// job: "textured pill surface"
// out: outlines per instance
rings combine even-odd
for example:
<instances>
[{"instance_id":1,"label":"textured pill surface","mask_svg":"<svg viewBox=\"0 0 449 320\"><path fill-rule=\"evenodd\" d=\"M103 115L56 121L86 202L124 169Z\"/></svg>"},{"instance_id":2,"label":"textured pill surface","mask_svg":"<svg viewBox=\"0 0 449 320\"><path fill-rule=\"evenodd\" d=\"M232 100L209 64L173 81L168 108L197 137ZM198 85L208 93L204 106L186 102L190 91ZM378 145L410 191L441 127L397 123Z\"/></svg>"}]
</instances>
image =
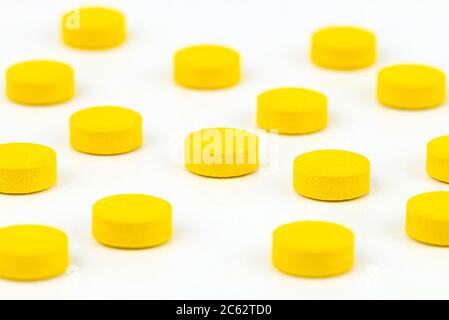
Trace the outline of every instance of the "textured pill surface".
<instances>
[{"instance_id":1,"label":"textured pill surface","mask_svg":"<svg viewBox=\"0 0 449 320\"><path fill-rule=\"evenodd\" d=\"M9 143L7 144L0 144L0 193L11 194L27 194L42 191L50 188L57 182L57 166L56 153L50 148L42 145L29 143Z\"/></svg>"},{"instance_id":2,"label":"textured pill surface","mask_svg":"<svg viewBox=\"0 0 449 320\"><path fill-rule=\"evenodd\" d=\"M33 60L20 63L12 66L7 70L6 77L6 90L8 98L13 101L21 104L34 105L47 105L59 103L69 100L74 96L75 90L74 70L69 65L55 61L39 60Z\"/></svg>"},{"instance_id":3,"label":"textured pill surface","mask_svg":"<svg viewBox=\"0 0 449 320\"><path fill-rule=\"evenodd\" d=\"M430 192L417 195L408 200L407 204L406 225L406 233L413 239L420 242L432 245L443 246L449 246L449 192L443 191L439 191L437 192Z\"/></svg>"},{"instance_id":4,"label":"textured pill surface","mask_svg":"<svg viewBox=\"0 0 449 320\"><path fill-rule=\"evenodd\" d=\"M203 176L219 178L227 178L241 176L249 174L257 170L259 164L258 147L258 138L256 135L244 130L232 128L210 128L191 133L185 140L185 166L191 172Z\"/></svg>"},{"instance_id":5,"label":"textured pill surface","mask_svg":"<svg viewBox=\"0 0 449 320\"><path fill-rule=\"evenodd\" d=\"M378 75L377 94L379 102L386 106L402 109L423 109L435 107L444 103L446 96L446 80L445 73L438 69L428 66L412 64L405 64L401 65L396 65L387 67L381 70Z\"/></svg>"},{"instance_id":6,"label":"textured pill surface","mask_svg":"<svg viewBox=\"0 0 449 320\"><path fill-rule=\"evenodd\" d=\"M66 13L62 19L62 37L64 42L68 45L76 48L85 49L103 49L117 46L123 43L126 39L126 23L124 15L120 12L114 9L98 7L85 7Z\"/></svg>"},{"instance_id":7,"label":"textured pill surface","mask_svg":"<svg viewBox=\"0 0 449 320\"><path fill-rule=\"evenodd\" d=\"M258 98L257 115L257 119L259 127L269 130L276 130L282 134L301 134L313 132L323 129L327 124L327 97L320 93L312 90L298 88L278 88L260 94Z\"/></svg>"},{"instance_id":8,"label":"textured pill surface","mask_svg":"<svg viewBox=\"0 0 449 320\"><path fill-rule=\"evenodd\" d=\"M339 27L329 27L318 30L313 34L311 44L311 59L317 65L325 68L343 70L360 69L374 64L376 59L376 39L374 34L369 31L356 27L343 26Z\"/></svg>"},{"instance_id":9,"label":"textured pill surface","mask_svg":"<svg viewBox=\"0 0 449 320\"><path fill-rule=\"evenodd\" d=\"M0 277L7 279L25 281L41 280L53 277L64 273L69 263L68 239L64 232L51 227L35 225L19 225L4 228L0 228Z\"/></svg>"},{"instance_id":10,"label":"textured pill surface","mask_svg":"<svg viewBox=\"0 0 449 320\"><path fill-rule=\"evenodd\" d=\"M316 221L303 221L283 225L275 230L273 236L272 259L273 265L279 270L286 273L298 276L309 277L327 277L341 274L350 270L354 263L354 234L348 229L340 225L332 223Z\"/></svg>"},{"instance_id":11,"label":"textured pill surface","mask_svg":"<svg viewBox=\"0 0 449 320\"><path fill-rule=\"evenodd\" d=\"M199 45L185 48L176 52L174 59L174 76L175 80L179 85L196 89L217 89L229 87L236 84L240 81L241 74L240 67L240 56L235 50L221 46L209 45Z\"/></svg>"},{"instance_id":12,"label":"textured pill surface","mask_svg":"<svg viewBox=\"0 0 449 320\"><path fill-rule=\"evenodd\" d=\"M98 242L107 246L126 249L137 249L153 247L167 242L172 237L172 209L170 204L164 200L153 196L137 194L123 194L104 198L93 205L92 230L93 236Z\"/></svg>"},{"instance_id":13,"label":"textured pill surface","mask_svg":"<svg viewBox=\"0 0 449 320\"><path fill-rule=\"evenodd\" d=\"M340 150L319 150L302 154L294 160L294 188L299 194L309 198L327 201L339 201L348 200L360 197L368 193L370 182L370 163L368 159L361 155L352 152Z\"/></svg>"},{"instance_id":14,"label":"textured pill surface","mask_svg":"<svg viewBox=\"0 0 449 320\"><path fill-rule=\"evenodd\" d=\"M429 142L427 146L427 154L426 169L428 174L435 179L444 182L449 183L449 136L442 136L434 139Z\"/></svg>"},{"instance_id":15,"label":"textured pill surface","mask_svg":"<svg viewBox=\"0 0 449 320\"><path fill-rule=\"evenodd\" d=\"M98 155L113 155L126 153L134 150L140 147L143 139L142 134L142 118L139 113L126 108L109 106L102 106L85 109L77 112L72 115L70 121L70 139L72 147L81 152Z\"/></svg>"}]
</instances>

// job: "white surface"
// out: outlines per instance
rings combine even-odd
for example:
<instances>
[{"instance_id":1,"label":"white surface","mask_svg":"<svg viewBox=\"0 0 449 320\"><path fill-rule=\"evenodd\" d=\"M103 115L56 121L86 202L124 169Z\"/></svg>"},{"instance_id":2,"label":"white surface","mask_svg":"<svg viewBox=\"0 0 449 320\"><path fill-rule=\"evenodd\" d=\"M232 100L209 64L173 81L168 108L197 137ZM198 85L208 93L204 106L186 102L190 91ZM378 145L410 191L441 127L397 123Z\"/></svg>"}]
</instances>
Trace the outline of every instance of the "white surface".
<instances>
[{"instance_id":1,"label":"white surface","mask_svg":"<svg viewBox=\"0 0 449 320\"><path fill-rule=\"evenodd\" d=\"M446 190L448 186L430 179L425 172L425 147L429 139L448 133L449 106L421 112L398 111L379 106L375 99L376 72L381 66L401 62L418 62L432 64L448 71L449 63L449 1L375 0L262 1L258 0L121 0L96 2L121 9L127 14L130 36L126 45L110 51L84 52L64 47L59 38L59 18L65 11L88 3L84 1L36 0L0 0L0 70L24 59L53 58L71 63L77 70L78 93L74 101L54 107L24 107L9 102L3 94L0 111L0 142L27 141L46 144L56 149L59 157L59 183L49 191L29 196L0 196L0 226L22 223L40 223L60 227L70 236L72 265L67 275L48 281L33 283L0 282L0 298L285 298L290 299L333 298L449 298L449 250L421 245L407 238L404 232L405 202L413 194L433 190ZM279 137L274 141L273 159L279 159L255 174L240 179L214 180L188 174L182 164L182 141L185 134L203 127L230 126L255 130L255 97L264 90L284 85L309 87L326 93L330 101L330 120L328 129L317 134ZM281 224L302 219L319 219L338 222L350 227L356 233L357 259L353 271L340 277L322 280L310 280L286 276L276 271L270 263L271 232ZM90 235L90 208L97 199L113 194L135 192L160 196L173 203L175 235L171 243L152 250L124 251L109 249L96 243ZM372 162L372 192L362 199L341 203L328 203L309 200L297 195L292 188L292 160L305 151L321 148L341 148L365 154ZM74 152L69 146L68 119L72 112L86 107L105 104L120 105L142 112L145 123L145 146L137 152L117 157L95 157ZM244 76L242 83L232 89L206 92L183 89L172 83L171 57L176 49L196 43L218 43L236 48L243 56ZM309 39L313 30L329 24L354 24L367 27L376 32L379 42L379 59L376 66L359 72L331 72L314 67L308 60Z\"/></svg>"}]
</instances>

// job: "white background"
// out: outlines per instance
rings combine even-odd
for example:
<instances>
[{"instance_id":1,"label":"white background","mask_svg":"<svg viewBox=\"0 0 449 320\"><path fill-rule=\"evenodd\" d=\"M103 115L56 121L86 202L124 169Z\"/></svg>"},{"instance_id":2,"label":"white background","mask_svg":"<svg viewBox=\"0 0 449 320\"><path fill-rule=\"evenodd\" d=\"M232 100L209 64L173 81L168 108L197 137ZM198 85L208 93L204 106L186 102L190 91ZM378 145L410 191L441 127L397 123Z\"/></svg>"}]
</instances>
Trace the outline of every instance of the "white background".
<instances>
[{"instance_id":1,"label":"white background","mask_svg":"<svg viewBox=\"0 0 449 320\"><path fill-rule=\"evenodd\" d=\"M0 226L24 223L39 223L58 227L69 234L71 249L71 267L66 275L47 281L31 283L0 281L0 298L266 298L270 299L359 298L449 298L449 249L430 247L411 241L404 232L405 204L409 197L422 192L448 189L447 185L433 180L425 174L425 145L431 138L449 133L449 106L423 111L399 111L380 106L375 99L376 74L380 67L394 63L415 62L433 65L449 71L449 1L365 0L264 1L260 0L113 0L96 2L123 10L127 16L130 37L125 45L116 49L98 52L79 51L64 46L59 37L59 19L64 12L88 3L84 1L36 0L0 0L0 70L22 60L42 58L61 60L73 65L77 73L77 95L71 102L51 107L27 107L8 102L3 91L0 100L0 142L26 141L49 145L58 152L60 181L50 191L28 196L0 196ZM255 119L256 96L264 90L280 86L301 86L321 91L328 95L330 112L329 127L320 133L301 136L281 136L276 138L271 165L265 163L257 173L243 178L220 180L198 177L187 172L182 165L182 140L187 133L205 127L228 126L257 131ZM326 220L343 224L355 231L357 252L355 267L351 272L335 278L311 280L284 275L273 269L270 259L272 231L281 224L303 219ZM174 207L174 238L169 244L150 250L128 251L109 249L96 243L90 235L91 206L97 199L119 193L146 193L167 199ZM329 203L310 200L297 195L292 188L292 161L300 153L321 148L338 148L358 152L368 157L372 165L372 190L365 198L342 203ZM145 144L141 150L123 156L99 157L77 153L69 147L68 119L73 112L86 107L109 104L130 107L144 116ZM243 57L243 81L234 88L216 91L195 91L179 87L172 81L172 55L178 48L197 43L223 44L237 49ZM337 72L320 69L310 63L308 55L310 35L315 29L330 24L353 24L369 28L377 34L379 42L379 63L368 69L355 72Z\"/></svg>"}]
</instances>

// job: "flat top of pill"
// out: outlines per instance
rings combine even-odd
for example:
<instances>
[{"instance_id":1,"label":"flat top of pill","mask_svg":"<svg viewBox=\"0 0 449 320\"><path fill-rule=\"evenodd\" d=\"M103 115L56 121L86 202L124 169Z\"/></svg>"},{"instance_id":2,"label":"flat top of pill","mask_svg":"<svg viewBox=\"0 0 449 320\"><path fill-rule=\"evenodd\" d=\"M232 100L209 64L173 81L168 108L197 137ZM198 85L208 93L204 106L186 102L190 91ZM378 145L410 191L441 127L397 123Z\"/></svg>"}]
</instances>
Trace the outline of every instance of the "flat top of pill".
<instances>
[{"instance_id":1,"label":"flat top of pill","mask_svg":"<svg viewBox=\"0 0 449 320\"><path fill-rule=\"evenodd\" d=\"M316 252L322 252L335 251L346 247L353 242L354 236L350 230L340 225L332 223L316 221L303 221L284 225L275 230L274 236L279 243L293 250Z\"/></svg>"},{"instance_id":2,"label":"flat top of pill","mask_svg":"<svg viewBox=\"0 0 449 320\"><path fill-rule=\"evenodd\" d=\"M51 85L58 84L67 80L71 80L73 78L74 70L68 65L60 62L45 60L35 60L33 61L28 61L17 64L9 68L7 72L8 80L14 82L18 82L23 84L38 85Z\"/></svg>"},{"instance_id":3,"label":"flat top of pill","mask_svg":"<svg viewBox=\"0 0 449 320\"><path fill-rule=\"evenodd\" d=\"M322 94L313 90L298 88L277 88L265 92L259 95L259 102L263 102L263 107L270 110L288 113L305 112L314 111L318 108L325 106L327 103L327 98Z\"/></svg>"},{"instance_id":4,"label":"flat top of pill","mask_svg":"<svg viewBox=\"0 0 449 320\"><path fill-rule=\"evenodd\" d=\"M82 7L84 8L77 9L79 13L80 25L79 24L80 29L84 32L95 32L108 31L112 28L123 25L125 18L123 14L119 11L114 9L102 7ZM67 17L73 15L73 11L65 15Z\"/></svg>"},{"instance_id":5,"label":"flat top of pill","mask_svg":"<svg viewBox=\"0 0 449 320\"><path fill-rule=\"evenodd\" d=\"M435 138L430 141L428 145L428 150L433 153L443 157L449 157L449 135L445 136L443 136Z\"/></svg>"},{"instance_id":6,"label":"flat top of pill","mask_svg":"<svg viewBox=\"0 0 449 320\"><path fill-rule=\"evenodd\" d=\"M100 132L129 130L127 129L134 127L141 122L141 115L134 111L126 108L110 106L103 106L99 107L95 107L81 110L73 114L71 118L71 124L77 128L89 131L96 131Z\"/></svg>"},{"instance_id":7,"label":"flat top of pill","mask_svg":"<svg viewBox=\"0 0 449 320\"><path fill-rule=\"evenodd\" d=\"M3 228L0 228L0 255L33 256L38 256L49 255L67 248L68 240L67 236L61 231L51 227L35 225L20 225Z\"/></svg>"},{"instance_id":8,"label":"flat top of pill","mask_svg":"<svg viewBox=\"0 0 449 320\"><path fill-rule=\"evenodd\" d=\"M364 29L356 27L344 26L338 27L329 27L321 29L315 32L313 38L314 42L319 45L329 47L329 49L342 49L347 50L352 48L357 49L372 45L372 42L375 41L375 37L373 33Z\"/></svg>"},{"instance_id":9,"label":"flat top of pill","mask_svg":"<svg viewBox=\"0 0 449 320\"><path fill-rule=\"evenodd\" d=\"M433 192L423 193L415 196L410 199L407 204L409 210L413 212L413 214L423 217L427 219L449 222L449 192L443 191Z\"/></svg>"},{"instance_id":10,"label":"flat top of pill","mask_svg":"<svg viewBox=\"0 0 449 320\"><path fill-rule=\"evenodd\" d=\"M117 195L105 198L95 203L93 210L94 214L97 218L124 224L131 224L150 223L165 218L167 214L171 214L171 205L167 201L153 196L138 194L125 194L123 195Z\"/></svg>"},{"instance_id":11,"label":"flat top of pill","mask_svg":"<svg viewBox=\"0 0 449 320\"><path fill-rule=\"evenodd\" d=\"M386 67L379 72L379 77L381 81L386 82L391 86L409 88L431 88L439 85L445 78L445 73L436 68L424 65L410 64L405 64L401 65L397 65Z\"/></svg>"},{"instance_id":12,"label":"flat top of pill","mask_svg":"<svg viewBox=\"0 0 449 320\"><path fill-rule=\"evenodd\" d=\"M363 156L352 152L341 150L317 150L300 155L295 160L295 165L299 170L306 171L311 174L326 176L345 176L364 172L369 166L369 160Z\"/></svg>"},{"instance_id":13,"label":"flat top of pill","mask_svg":"<svg viewBox=\"0 0 449 320\"><path fill-rule=\"evenodd\" d=\"M0 144L0 168L5 169L26 169L35 167L39 167L49 161L53 161L56 157L55 151L48 147L42 145L29 143L10 143L6 144Z\"/></svg>"},{"instance_id":14,"label":"flat top of pill","mask_svg":"<svg viewBox=\"0 0 449 320\"><path fill-rule=\"evenodd\" d=\"M239 59L239 54L235 50L221 46L213 45L200 45L196 46L191 46L178 51L175 56L175 60L178 66L185 66L191 68L209 70L226 68L235 64Z\"/></svg>"}]
</instances>

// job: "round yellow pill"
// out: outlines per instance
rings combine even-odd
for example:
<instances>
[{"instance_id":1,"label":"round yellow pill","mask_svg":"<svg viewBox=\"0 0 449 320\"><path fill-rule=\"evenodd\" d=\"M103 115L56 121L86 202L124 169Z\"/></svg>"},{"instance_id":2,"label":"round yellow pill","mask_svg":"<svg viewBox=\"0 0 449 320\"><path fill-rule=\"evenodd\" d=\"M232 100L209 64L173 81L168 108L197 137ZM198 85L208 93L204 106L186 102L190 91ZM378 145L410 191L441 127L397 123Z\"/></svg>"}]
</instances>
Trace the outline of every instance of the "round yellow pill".
<instances>
[{"instance_id":1,"label":"round yellow pill","mask_svg":"<svg viewBox=\"0 0 449 320\"><path fill-rule=\"evenodd\" d=\"M75 90L74 70L69 65L55 61L35 60L20 63L12 66L7 70L6 77L6 90L8 98L18 103L30 105L47 105L59 103L69 100L74 96Z\"/></svg>"},{"instance_id":2,"label":"round yellow pill","mask_svg":"<svg viewBox=\"0 0 449 320\"><path fill-rule=\"evenodd\" d=\"M241 74L240 67L240 56L235 50L221 46L209 45L199 45L182 49L175 54L174 59L174 77L176 82L182 86L197 89L216 89L229 87L236 84L240 81Z\"/></svg>"},{"instance_id":3,"label":"round yellow pill","mask_svg":"<svg viewBox=\"0 0 449 320\"><path fill-rule=\"evenodd\" d=\"M64 273L69 264L68 239L66 235L61 231L51 227L35 225L20 225L0 228L0 277L12 280L26 281L41 280L53 277Z\"/></svg>"},{"instance_id":4,"label":"round yellow pill","mask_svg":"<svg viewBox=\"0 0 449 320\"><path fill-rule=\"evenodd\" d=\"M426 169L428 174L435 179L444 182L449 183L449 136L441 136L430 141L427 146L427 156Z\"/></svg>"},{"instance_id":5,"label":"round yellow pill","mask_svg":"<svg viewBox=\"0 0 449 320\"><path fill-rule=\"evenodd\" d=\"M29 143L9 143L0 145L0 193L11 194L27 194L42 191L50 188L56 183L57 177L57 167L56 154L51 148L41 145Z\"/></svg>"},{"instance_id":6,"label":"round yellow pill","mask_svg":"<svg viewBox=\"0 0 449 320\"><path fill-rule=\"evenodd\" d=\"M343 70L360 69L374 64L376 59L376 39L374 34L361 28L355 27L341 26L343 27L329 27L318 30L313 34L311 44L311 59L317 65L325 68Z\"/></svg>"},{"instance_id":7,"label":"round yellow pill","mask_svg":"<svg viewBox=\"0 0 449 320\"><path fill-rule=\"evenodd\" d=\"M62 37L64 42L68 45L76 48L87 49L102 49L117 46L123 43L126 39L126 24L124 15L120 12L114 9L98 7L85 7L67 13L63 16L62 23Z\"/></svg>"},{"instance_id":8,"label":"round yellow pill","mask_svg":"<svg viewBox=\"0 0 449 320\"><path fill-rule=\"evenodd\" d=\"M302 154L294 160L294 188L299 194L309 198L328 201L340 201L352 199L360 197L368 193L370 182L370 163L368 159L361 155L351 152L340 150L319 150Z\"/></svg>"},{"instance_id":9,"label":"round yellow pill","mask_svg":"<svg viewBox=\"0 0 449 320\"><path fill-rule=\"evenodd\" d=\"M172 237L172 209L170 204L164 200L153 196L137 194L127 194L125 195L118 195L105 198L97 202L93 207L92 230L93 236L98 242L107 246L126 249L136 249L152 247L165 243Z\"/></svg>"},{"instance_id":10,"label":"round yellow pill","mask_svg":"<svg viewBox=\"0 0 449 320\"><path fill-rule=\"evenodd\" d=\"M433 245L442 246L449 246L449 192L442 191L440 192L430 192L417 195L408 200L407 204L406 227L407 234L413 239L420 242Z\"/></svg>"},{"instance_id":11,"label":"round yellow pill","mask_svg":"<svg viewBox=\"0 0 449 320\"><path fill-rule=\"evenodd\" d=\"M191 172L203 176L219 178L227 178L241 176L249 174L257 170L259 164L258 149L258 136L244 130L232 128L210 128L194 132L185 138L185 166Z\"/></svg>"},{"instance_id":12,"label":"round yellow pill","mask_svg":"<svg viewBox=\"0 0 449 320\"><path fill-rule=\"evenodd\" d=\"M327 124L327 97L320 93L312 90L298 88L281 88L263 92L258 98L257 117L258 125L262 128L269 130L276 130L282 134L301 134L313 132L323 129Z\"/></svg>"},{"instance_id":13,"label":"round yellow pill","mask_svg":"<svg viewBox=\"0 0 449 320\"><path fill-rule=\"evenodd\" d=\"M102 106L85 109L77 112L72 115L70 119L70 138L72 147L81 152L98 155L113 155L126 153L134 150L140 147L143 139L142 134L142 118L138 112L125 108L109 106Z\"/></svg>"},{"instance_id":14,"label":"round yellow pill","mask_svg":"<svg viewBox=\"0 0 449 320\"><path fill-rule=\"evenodd\" d=\"M316 221L305 221L287 224L280 227L275 230L273 236L272 259L273 265L281 271L289 274L306 277L327 277L341 274L350 270L354 263L354 234L348 229L340 225L332 223Z\"/></svg>"},{"instance_id":15,"label":"round yellow pill","mask_svg":"<svg viewBox=\"0 0 449 320\"><path fill-rule=\"evenodd\" d=\"M387 67L381 70L378 75L377 96L379 101L384 105L391 107L402 109L421 109L435 107L444 103L446 95L446 82L444 72L432 67L421 65L412 65L398 65Z\"/></svg>"}]
</instances>

